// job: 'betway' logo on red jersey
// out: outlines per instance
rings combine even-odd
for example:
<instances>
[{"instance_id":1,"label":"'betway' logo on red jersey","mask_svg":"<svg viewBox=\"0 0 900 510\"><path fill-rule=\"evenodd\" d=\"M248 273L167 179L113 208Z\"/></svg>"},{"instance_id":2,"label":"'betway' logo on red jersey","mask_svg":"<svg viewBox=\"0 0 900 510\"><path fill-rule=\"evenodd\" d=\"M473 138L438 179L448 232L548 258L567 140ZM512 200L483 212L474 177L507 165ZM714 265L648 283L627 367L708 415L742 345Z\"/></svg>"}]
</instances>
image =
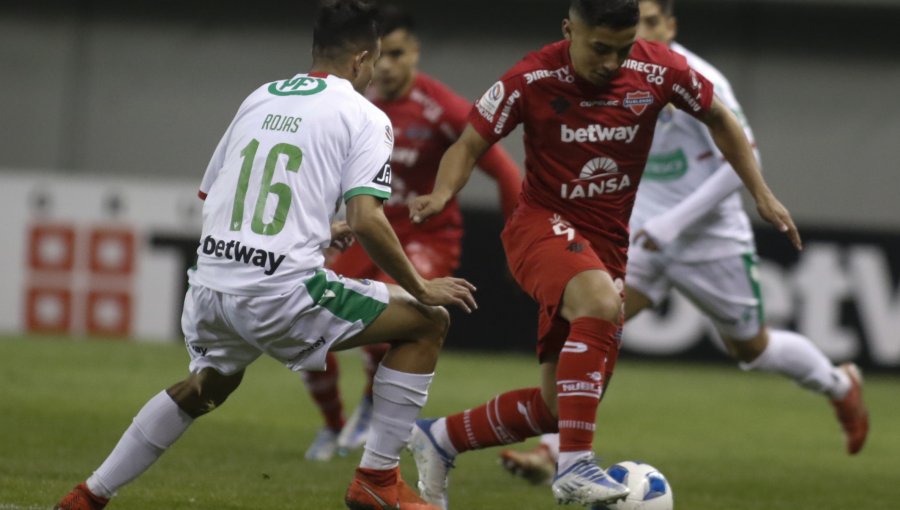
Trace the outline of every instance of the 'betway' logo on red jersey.
<instances>
[{"instance_id":1,"label":"'betway' logo on red jersey","mask_svg":"<svg viewBox=\"0 0 900 510\"><path fill-rule=\"evenodd\" d=\"M597 124L590 125L586 128L570 128L565 124L561 124L561 141L565 143L580 142L586 142L623 141L630 144L634 139L639 130L640 125L614 127L610 127Z\"/></svg>"}]
</instances>

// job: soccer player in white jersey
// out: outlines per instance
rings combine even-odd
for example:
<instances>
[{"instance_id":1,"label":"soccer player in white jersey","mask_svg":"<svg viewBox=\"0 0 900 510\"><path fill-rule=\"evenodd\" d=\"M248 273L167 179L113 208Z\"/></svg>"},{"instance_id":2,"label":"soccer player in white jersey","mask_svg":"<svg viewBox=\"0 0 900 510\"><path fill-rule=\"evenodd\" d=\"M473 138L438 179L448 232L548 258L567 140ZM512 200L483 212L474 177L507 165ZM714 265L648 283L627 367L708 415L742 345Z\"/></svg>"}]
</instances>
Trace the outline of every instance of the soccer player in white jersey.
<instances>
[{"instance_id":1,"label":"soccer player in white jersey","mask_svg":"<svg viewBox=\"0 0 900 510\"><path fill-rule=\"evenodd\" d=\"M57 504L57 510L95 510L103 508L117 490L147 470L197 418L219 407L239 385L246 367L265 352L294 371L321 369L327 352L379 342L393 343L374 377L374 411L371 433L355 476L344 498L349 509L435 509L420 499L399 479L399 452L409 438L414 421L425 401L440 348L450 322L442 305L456 305L468 311L475 307L471 283L455 278L422 279L410 264L382 210L382 201L390 197L392 130L388 117L359 94L369 85L380 48L376 9L362 0L333 0L322 5L313 33L313 62L310 72L261 86L245 100L216 149L202 182L200 196L205 199L197 268L189 273L190 288L185 299L182 325L190 358L190 375L148 400L102 465ZM347 225L372 258L399 286L374 281L346 279L324 268L322 251L332 239L331 220L341 199L347 204Z\"/></svg>"},{"instance_id":2,"label":"soccer player in white jersey","mask_svg":"<svg viewBox=\"0 0 900 510\"><path fill-rule=\"evenodd\" d=\"M808 338L794 332L767 328L764 320L759 284L756 274L756 254L751 226L738 192L742 182L717 149L703 124L670 105L658 120L650 155L638 192L630 223L632 238L627 268L625 310L626 320L663 300L671 288L676 288L697 305L714 324L731 357L737 360L742 369L779 373L807 389L822 394L831 401L844 432L848 454L857 454L863 446L868 432L868 415L862 399L860 373L853 363L835 367ZM640 0L639 38L663 42L686 57L690 66L713 82L716 96L741 118L750 141L754 138L727 79L717 69L674 41L677 21L673 15L673 0ZM535 483L547 482L555 471L557 437L548 434L534 451L501 451L502 464L510 471Z\"/></svg>"}]
</instances>

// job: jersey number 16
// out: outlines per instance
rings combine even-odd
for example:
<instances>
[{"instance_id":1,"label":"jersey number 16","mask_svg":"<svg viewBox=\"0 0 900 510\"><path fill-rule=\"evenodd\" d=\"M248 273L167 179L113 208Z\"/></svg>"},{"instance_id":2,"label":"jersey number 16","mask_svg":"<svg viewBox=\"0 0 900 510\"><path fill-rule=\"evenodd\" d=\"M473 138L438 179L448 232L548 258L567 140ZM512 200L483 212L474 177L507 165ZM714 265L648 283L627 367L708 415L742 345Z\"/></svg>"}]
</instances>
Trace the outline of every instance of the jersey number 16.
<instances>
[{"instance_id":1,"label":"jersey number 16","mask_svg":"<svg viewBox=\"0 0 900 510\"><path fill-rule=\"evenodd\" d=\"M251 231L260 235L277 235L283 228L292 200L291 188L286 183L272 183L276 165L281 155L287 156L285 171L297 172L301 165L303 157L302 149L291 144L281 143L276 145L269 151L263 171L260 189L251 223ZM240 152L243 162L235 195L230 225L230 230L237 231L241 229L244 215L244 206L249 182L255 157L259 146L259 141L254 139ZM263 218L270 195L275 195L277 203L271 222L265 223Z\"/></svg>"}]
</instances>

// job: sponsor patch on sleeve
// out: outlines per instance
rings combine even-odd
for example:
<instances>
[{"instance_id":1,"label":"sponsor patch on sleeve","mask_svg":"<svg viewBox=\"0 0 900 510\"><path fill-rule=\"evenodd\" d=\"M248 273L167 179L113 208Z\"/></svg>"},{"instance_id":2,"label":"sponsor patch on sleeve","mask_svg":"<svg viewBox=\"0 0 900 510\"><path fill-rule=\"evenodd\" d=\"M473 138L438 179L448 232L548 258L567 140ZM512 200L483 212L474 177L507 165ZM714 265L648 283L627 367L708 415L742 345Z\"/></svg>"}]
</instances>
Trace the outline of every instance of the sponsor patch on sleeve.
<instances>
[{"instance_id":1,"label":"sponsor patch on sleeve","mask_svg":"<svg viewBox=\"0 0 900 510\"><path fill-rule=\"evenodd\" d=\"M504 84L500 81L498 81L478 100L477 107L480 114L489 121L492 122L505 96L505 89Z\"/></svg>"},{"instance_id":2,"label":"sponsor patch on sleeve","mask_svg":"<svg viewBox=\"0 0 900 510\"><path fill-rule=\"evenodd\" d=\"M392 170L390 165L390 161L386 161L380 172L376 176L373 180L374 183L386 186L390 186L392 179Z\"/></svg>"}]
</instances>

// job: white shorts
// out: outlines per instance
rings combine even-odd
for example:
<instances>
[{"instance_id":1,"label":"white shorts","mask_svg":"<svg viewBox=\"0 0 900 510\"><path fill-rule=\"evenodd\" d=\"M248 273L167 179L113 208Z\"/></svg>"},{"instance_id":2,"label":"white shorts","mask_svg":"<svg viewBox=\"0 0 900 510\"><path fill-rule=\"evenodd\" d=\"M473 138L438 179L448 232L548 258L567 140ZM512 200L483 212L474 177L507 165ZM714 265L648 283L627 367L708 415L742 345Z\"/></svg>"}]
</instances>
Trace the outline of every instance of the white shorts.
<instances>
[{"instance_id":1,"label":"white shorts","mask_svg":"<svg viewBox=\"0 0 900 510\"><path fill-rule=\"evenodd\" d=\"M208 366L225 375L237 373L265 353L281 362L293 371L325 369L325 355L332 346L357 335L375 320L388 305L390 292L383 282L345 278L327 269L320 269L290 293L270 296L244 296L222 293L202 286L192 285L186 294L182 319L182 327L188 351L191 357L190 370L194 373Z\"/></svg>"},{"instance_id":2,"label":"white shorts","mask_svg":"<svg viewBox=\"0 0 900 510\"><path fill-rule=\"evenodd\" d=\"M630 249L626 277L626 285L644 294L657 306L662 302L673 286L691 301L711 320L722 335L737 340L750 340L758 334L764 321L763 305L757 270L757 257L753 252L701 262L683 262L674 260L659 252L650 251L633 245Z\"/></svg>"}]
</instances>

